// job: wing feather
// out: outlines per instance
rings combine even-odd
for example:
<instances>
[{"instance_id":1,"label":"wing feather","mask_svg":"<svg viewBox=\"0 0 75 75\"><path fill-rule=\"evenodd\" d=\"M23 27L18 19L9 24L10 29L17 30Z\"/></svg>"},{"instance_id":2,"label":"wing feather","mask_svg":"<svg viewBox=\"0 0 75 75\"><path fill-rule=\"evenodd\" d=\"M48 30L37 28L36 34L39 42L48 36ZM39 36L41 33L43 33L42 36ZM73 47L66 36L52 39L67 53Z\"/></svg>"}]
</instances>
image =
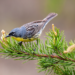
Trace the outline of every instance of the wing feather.
<instances>
[{"instance_id":1,"label":"wing feather","mask_svg":"<svg viewBox=\"0 0 75 75\"><path fill-rule=\"evenodd\" d=\"M23 25L26 29L26 33L28 38L30 38L39 33L39 31L40 33L42 29L43 30L50 20L51 20L58 15L55 13L50 13L47 17L42 20L35 21L28 23L24 25Z\"/></svg>"},{"instance_id":2,"label":"wing feather","mask_svg":"<svg viewBox=\"0 0 75 75\"><path fill-rule=\"evenodd\" d=\"M22 26L24 26L25 27L27 32L25 33L27 33L27 37L30 38L34 36L35 34L39 32L42 27L43 27L44 23L43 21L39 20L40 21L35 21L28 23Z\"/></svg>"}]
</instances>

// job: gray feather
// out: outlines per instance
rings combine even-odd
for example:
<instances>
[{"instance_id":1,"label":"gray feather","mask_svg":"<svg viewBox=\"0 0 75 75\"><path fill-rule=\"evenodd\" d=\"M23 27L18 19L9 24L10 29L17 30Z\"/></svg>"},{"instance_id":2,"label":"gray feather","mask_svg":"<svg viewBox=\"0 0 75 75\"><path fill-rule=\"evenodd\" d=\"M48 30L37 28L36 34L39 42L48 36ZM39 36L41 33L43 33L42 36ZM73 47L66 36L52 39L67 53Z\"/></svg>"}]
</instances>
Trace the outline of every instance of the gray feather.
<instances>
[{"instance_id":1,"label":"gray feather","mask_svg":"<svg viewBox=\"0 0 75 75\"><path fill-rule=\"evenodd\" d=\"M48 23L50 21L55 17L58 15L55 13L50 13L47 17L42 20L39 20L28 23L24 25L23 25L26 29L27 33L27 37L31 37L37 35L42 32L42 31Z\"/></svg>"}]
</instances>

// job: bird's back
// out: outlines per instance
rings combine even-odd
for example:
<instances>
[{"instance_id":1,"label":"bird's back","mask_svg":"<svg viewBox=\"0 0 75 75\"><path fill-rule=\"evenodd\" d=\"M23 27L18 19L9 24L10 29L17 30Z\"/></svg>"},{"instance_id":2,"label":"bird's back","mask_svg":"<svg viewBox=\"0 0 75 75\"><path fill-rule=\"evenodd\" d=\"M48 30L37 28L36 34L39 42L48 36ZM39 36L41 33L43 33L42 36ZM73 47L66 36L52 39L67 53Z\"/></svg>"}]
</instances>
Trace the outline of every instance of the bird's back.
<instances>
[{"instance_id":1,"label":"bird's back","mask_svg":"<svg viewBox=\"0 0 75 75\"><path fill-rule=\"evenodd\" d=\"M27 35L27 37L30 38L34 36L34 38L36 34L37 36L38 37L41 33L42 31L50 20L51 20L58 15L55 13L50 13L47 17L42 20L39 20L28 23L23 25L26 29L27 33L26 31Z\"/></svg>"},{"instance_id":2,"label":"bird's back","mask_svg":"<svg viewBox=\"0 0 75 75\"><path fill-rule=\"evenodd\" d=\"M36 20L38 21L35 21L28 23L24 25L22 25L26 28L27 34L30 38L31 37L33 36L41 30L45 22L40 20Z\"/></svg>"}]
</instances>

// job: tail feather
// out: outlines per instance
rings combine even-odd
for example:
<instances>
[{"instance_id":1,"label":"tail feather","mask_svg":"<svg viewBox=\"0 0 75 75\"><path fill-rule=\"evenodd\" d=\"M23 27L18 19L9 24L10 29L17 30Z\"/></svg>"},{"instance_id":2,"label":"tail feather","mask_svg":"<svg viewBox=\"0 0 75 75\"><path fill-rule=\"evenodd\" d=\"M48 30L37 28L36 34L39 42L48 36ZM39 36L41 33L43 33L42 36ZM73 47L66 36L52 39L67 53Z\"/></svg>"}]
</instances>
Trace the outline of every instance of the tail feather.
<instances>
[{"instance_id":1,"label":"tail feather","mask_svg":"<svg viewBox=\"0 0 75 75\"><path fill-rule=\"evenodd\" d=\"M50 18L50 20L57 16L57 14L55 13L50 13L47 17L42 20L49 20Z\"/></svg>"},{"instance_id":2,"label":"tail feather","mask_svg":"<svg viewBox=\"0 0 75 75\"><path fill-rule=\"evenodd\" d=\"M42 20L46 22L45 23L43 27L44 30L45 27L48 23L50 21L58 15L57 13L50 13L47 17Z\"/></svg>"}]
</instances>

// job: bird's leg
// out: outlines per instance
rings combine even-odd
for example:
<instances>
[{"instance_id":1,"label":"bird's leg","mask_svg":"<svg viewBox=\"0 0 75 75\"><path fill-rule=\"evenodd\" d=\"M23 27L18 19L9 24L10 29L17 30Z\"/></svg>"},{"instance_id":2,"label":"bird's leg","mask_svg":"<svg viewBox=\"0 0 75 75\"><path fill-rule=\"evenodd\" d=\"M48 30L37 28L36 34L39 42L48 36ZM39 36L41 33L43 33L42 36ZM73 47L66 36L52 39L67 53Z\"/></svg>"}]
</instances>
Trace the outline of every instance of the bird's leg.
<instances>
[{"instance_id":1,"label":"bird's leg","mask_svg":"<svg viewBox=\"0 0 75 75\"><path fill-rule=\"evenodd\" d=\"M36 39L37 42L37 46L38 44L38 37L37 40Z\"/></svg>"},{"instance_id":2,"label":"bird's leg","mask_svg":"<svg viewBox=\"0 0 75 75\"><path fill-rule=\"evenodd\" d=\"M21 47L22 44L22 41L18 43Z\"/></svg>"},{"instance_id":3,"label":"bird's leg","mask_svg":"<svg viewBox=\"0 0 75 75\"><path fill-rule=\"evenodd\" d=\"M36 41L37 41L37 47L38 45L38 37Z\"/></svg>"},{"instance_id":4,"label":"bird's leg","mask_svg":"<svg viewBox=\"0 0 75 75\"><path fill-rule=\"evenodd\" d=\"M38 46L38 39L37 37L36 43ZM36 49L35 47L34 52Z\"/></svg>"}]
</instances>

